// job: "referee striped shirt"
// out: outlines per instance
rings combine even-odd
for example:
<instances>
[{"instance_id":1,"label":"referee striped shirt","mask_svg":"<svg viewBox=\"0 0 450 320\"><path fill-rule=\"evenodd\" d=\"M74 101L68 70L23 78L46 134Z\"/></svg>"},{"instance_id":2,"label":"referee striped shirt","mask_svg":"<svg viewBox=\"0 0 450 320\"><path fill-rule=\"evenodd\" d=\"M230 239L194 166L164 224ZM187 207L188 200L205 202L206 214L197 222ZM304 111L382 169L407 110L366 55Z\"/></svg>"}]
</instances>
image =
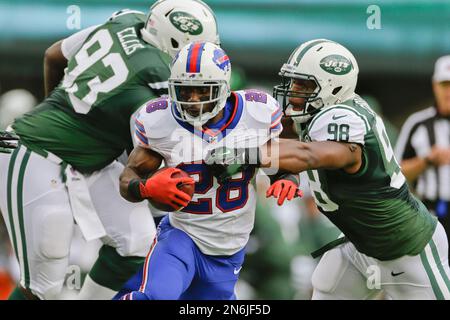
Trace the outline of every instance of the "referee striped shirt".
<instances>
[{"instance_id":1,"label":"referee striped shirt","mask_svg":"<svg viewBox=\"0 0 450 320\"><path fill-rule=\"evenodd\" d=\"M399 161L416 157L426 157L429 153L433 145L450 148L450 119L439 116L435 107L430 107L426 109L412 114L406 121L403 126L398 139L395 150L395 155ZM446 202L450 201L450 165L435 167L428 167L419 177L414 186L417 194L429 208L433 208L436 201L441 200Z\"/></svg>"}]
</instances>

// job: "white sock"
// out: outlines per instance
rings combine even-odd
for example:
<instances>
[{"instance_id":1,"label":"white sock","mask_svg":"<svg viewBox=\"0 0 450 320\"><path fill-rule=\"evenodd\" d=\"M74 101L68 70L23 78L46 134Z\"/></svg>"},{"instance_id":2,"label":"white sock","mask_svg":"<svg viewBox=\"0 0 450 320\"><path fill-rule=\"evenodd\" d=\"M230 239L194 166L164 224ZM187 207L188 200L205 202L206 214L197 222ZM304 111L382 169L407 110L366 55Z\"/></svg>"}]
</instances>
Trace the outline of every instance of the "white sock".
<instances>
[{"instance_id":1,"label":"white sock","mask_svg":"<svg viewBox=\"0 0 450 320\"><path fill-rule=\"evenodd\" d=\"M91 279L89 275L87 275L82 288L78 296L78 300L110 300L114 297L117 292L109 288L100 285L95 282Z\"/></svg>"}]
</instances>

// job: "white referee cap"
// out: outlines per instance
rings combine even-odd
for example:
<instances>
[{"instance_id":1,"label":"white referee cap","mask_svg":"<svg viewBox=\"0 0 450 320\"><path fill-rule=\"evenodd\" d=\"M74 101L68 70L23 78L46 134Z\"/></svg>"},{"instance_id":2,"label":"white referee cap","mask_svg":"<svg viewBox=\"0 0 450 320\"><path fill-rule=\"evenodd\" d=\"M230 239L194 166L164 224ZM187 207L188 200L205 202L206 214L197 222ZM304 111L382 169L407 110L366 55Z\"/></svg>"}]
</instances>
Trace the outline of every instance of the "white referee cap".
<instances>
[{"instance_id":1,"label":"white referee cap","mask_svg":"<svg viewBox=\"0 0 450 320\"><path fill-rule=\"evenodd\" d=\"M440 57L436 62L433 76L433 81L437 82L450 81L450 55Z\"/></svg>"}]
</instances>

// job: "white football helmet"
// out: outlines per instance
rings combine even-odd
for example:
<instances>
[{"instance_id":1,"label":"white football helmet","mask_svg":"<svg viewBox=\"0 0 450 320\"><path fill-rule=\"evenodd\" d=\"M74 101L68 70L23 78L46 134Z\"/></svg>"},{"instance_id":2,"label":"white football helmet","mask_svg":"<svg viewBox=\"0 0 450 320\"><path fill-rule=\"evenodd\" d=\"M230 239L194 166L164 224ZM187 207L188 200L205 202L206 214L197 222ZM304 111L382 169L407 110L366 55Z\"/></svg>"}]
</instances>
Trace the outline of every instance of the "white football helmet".
<instances>
[{"instance_id":1,"label":"white football helmet","mask_svg":"<svg viewBox=\"0 0 450 320\"><path fill-rule=\"evenodd\" d=\"M189 42L198 41L208 41L220 45L220 41L218 31L215 15L208 5L199 0L159 0L151 6L145 26L141 31L142 37L145 41L155 46L159 49L167 53L173 58L178 51Z\"/></svg>"},{"instance_id":2,"label":"white football helmet","mask_svg":"<svg viewBox=\"0 0 450 320\"><path fill-rule=\"evenodd\" d=\"M227 99L230 94L231 63L227 55L219 46L209 42L194 42L183 47L176 56L171 65L171 74L168 82L170 99L175 105L178 112L173 114L179 119L195 126L201 126L214 117L224 108ZM192 101L189 92L193 88L202 89L205 93L201 102L196 101ZM187 109L201 105L198 115L194 116L189 113ZM205 106L209 104L213 104L209 111L205 111Z\"/></svg>"},{"instance_id":3,"label":"white football helmet","mask_svg":"<svg viewBox=\"0 0 450 320\"><path fill-rule=\"evenodd\" d=\"M359 69L356 60L351 52L341 45L335 42L325 39L316 39L304 43L294 50L287 62L283 65L279 74L282 78L282 84L274 87L274 98L281 99L285 116L290 117L297 123L302 123L307 121L320 109L324 107L340 103L351 98L355 91ZM292 91L292 84L295 79L309 80L315 83L315 91L311 92ZM289 102L289 97L296 98L305 98L305 103L302 111L294 111Z\"/></svg>"}]
</instances>

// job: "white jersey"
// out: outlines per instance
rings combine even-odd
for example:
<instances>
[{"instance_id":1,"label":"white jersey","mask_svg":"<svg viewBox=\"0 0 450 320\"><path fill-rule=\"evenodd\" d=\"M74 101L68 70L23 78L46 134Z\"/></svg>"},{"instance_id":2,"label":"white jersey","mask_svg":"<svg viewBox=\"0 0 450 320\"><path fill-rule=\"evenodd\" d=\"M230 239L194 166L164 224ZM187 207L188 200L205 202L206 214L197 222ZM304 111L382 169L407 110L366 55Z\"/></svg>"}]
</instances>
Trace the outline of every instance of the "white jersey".
<instances>
[{"instance_id":1,"label":"white jersey","mask_svg":"<svg viewBox=\"0 0 450 320\"><path fill-rule=\"evenodd\" d=\"M138 146L151 149L162 155L167 166L180 168L191 175L196 181L194 195L189 205L180 211L170 213L170 222L173 227L183 230L189 235L204 254L213 255L231 255L242 249L246 244L254 224L256 201L254 182L255 168L249 168L232 176L227 182L219 183L203 161L209 150L225 146L229 148L252 147L261 146L273 137L277 137L282 130L281 119L282 111L276 100L264 92L253 90L232 92L225 107L224 118L215 124L214 128L196 128L176 117L177 110L167 97L153 100L142 106L136 117L134 137Z\"/></svg>"}]
</instances>

